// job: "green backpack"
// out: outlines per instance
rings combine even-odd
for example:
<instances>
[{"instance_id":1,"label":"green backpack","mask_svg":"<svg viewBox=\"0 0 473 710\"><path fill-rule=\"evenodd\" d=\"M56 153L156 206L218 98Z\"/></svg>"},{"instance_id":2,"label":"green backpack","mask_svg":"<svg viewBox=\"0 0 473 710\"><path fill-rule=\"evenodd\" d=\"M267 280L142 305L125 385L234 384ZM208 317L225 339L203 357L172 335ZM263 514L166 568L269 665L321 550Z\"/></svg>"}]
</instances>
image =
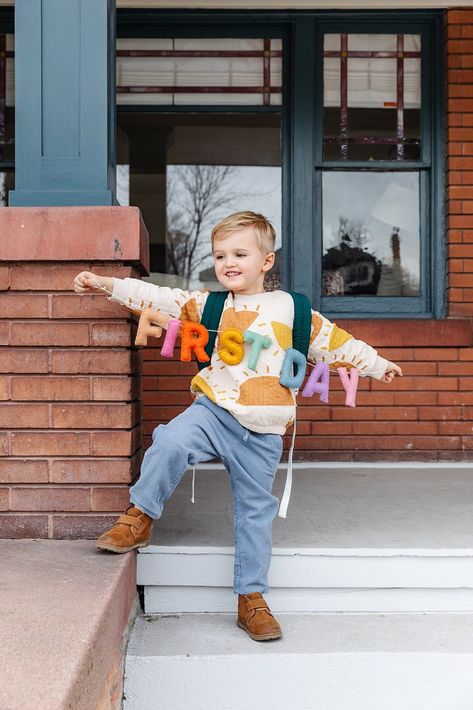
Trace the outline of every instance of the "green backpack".
<instances>
[{"instance_id":1,"label":"green backpack","mask_svg":"<svg viewBox=\"0 0 473 710\"><path fill-rule=\"evenodd\" d=\"M304 294L293 291L288 291L292 296L294 303L293 349L300 351L307 360L311 330L312 314L310 301ZM209 340L205 347L205 351L211 360L218 329L225 301L229 292L227 291L211 291L208 296L204 309L201 322L209 331ZM200 370L209 365L209 361L204 362L196 361Z\"/></svg>"}]
</instances>

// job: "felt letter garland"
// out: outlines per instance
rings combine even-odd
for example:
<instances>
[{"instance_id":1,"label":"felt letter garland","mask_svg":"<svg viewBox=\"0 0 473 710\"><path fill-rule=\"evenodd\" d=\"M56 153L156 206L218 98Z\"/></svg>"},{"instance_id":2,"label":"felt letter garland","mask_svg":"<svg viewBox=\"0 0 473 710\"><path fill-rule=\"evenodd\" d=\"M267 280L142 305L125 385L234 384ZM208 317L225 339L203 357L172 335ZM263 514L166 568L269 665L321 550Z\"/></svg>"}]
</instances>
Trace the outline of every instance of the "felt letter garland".
<instances>
[{"instance_id":1,"label":"felt letter garland","mask_svg":"<svg viewBox=\"0 0 473 710\"><path fill-rule=\"evenodd\" d=\"M148 336L158 337L162 336L162 327L166 327L167 331L161 351L162 357L173 357L175 344L181 328L181 343L180 360L186 362L190 362L193 351L200 362L211 362L204 349L208 342L209 336L208 330L202 324L187 320L182 321L147 307L142 311L135 341L135 345L147 345ZM243 342L252 343L248 365L249 369L255 370L262 348L269 348L274 343L270 337L248 330L243 333L238 328L228 328L220 336L218 355L223 362L229 365L236 365L243 361L244 353ZM280 384L288 388L296 389L302 385L307 370L307 362L303 354L292 348L287 348L280 373ZM323 362L315 365L301 393L306 398L318 393L322 402L329 403L329 363ZM346 394L345 405L355 407L356 396L359 379L359 370L353 366L349 373L345 367L338 367L337 370Z\"/></svg>"}]
</instances>

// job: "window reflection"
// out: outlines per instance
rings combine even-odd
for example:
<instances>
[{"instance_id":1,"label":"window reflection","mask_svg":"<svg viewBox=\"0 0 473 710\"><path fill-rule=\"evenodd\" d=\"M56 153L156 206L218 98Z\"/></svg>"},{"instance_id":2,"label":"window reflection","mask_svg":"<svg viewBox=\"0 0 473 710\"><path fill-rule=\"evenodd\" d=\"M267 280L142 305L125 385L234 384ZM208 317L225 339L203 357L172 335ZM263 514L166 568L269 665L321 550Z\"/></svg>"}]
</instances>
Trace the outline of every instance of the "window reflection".
<instances>
[{"instance_id":1,"label":"window reflection","mask_svg":"<svg viewBox=\"0 0 473 710\"><path fill-rule=\"evenodd\" d=\"M119 203L140 206L150 237L151 282L184 289L222 289L216 278L211 251L210 232L219 220L234 212L248 210L263 213L272 222L277 234L275 264L265 278L265 290L281 288L281 160L280 139L281 117L273 114L208 114L146 114L135 112L118 114L118 152L117 189Z\"/></svg>"},{"instance_id":2,"label":"window reflection","mask_svg":"<svg viewBox=\"0 0 473 710\"><path fill-rule=\"evenodd\" d=\"M282 101L282 39L272 38L118 38L117 43L117 104L210 105L280 105Z\"/></svg>"},{"instance_id":3,"label":"window reflection","mask_svg":"<svg viewBox=\"0 0 473 710\"><path fill-rule=\"evenodd\" d=\"M419 35L389 34L326 34L324 38L324 159L329 160L414 160L420 159L420 115L421 111L420 58L421 43Z\"/></svg>"},{"instance_id":4,"label":"window reflection","mask_svg":"<svg viewBox=\"0 0 473 710\"><path fill-rule=\"evenodd\" d=\"M15 185L14 180L14 173L13 169L2 169L0 166L0 206L4 207L8 206L8 193L13 190Z\"/></svg>"},{"instance_id":5,"label":"window reflection","mask_svg":"<svg viewBox=\"0 0 473 710\"><path fill-rule=\"evenodd\" d=\"M419 294L419 274L420 246L419 223L419 173L357 172L326 172L323 176L323 295L415 296Z\"/></svg>"}]
</instances>

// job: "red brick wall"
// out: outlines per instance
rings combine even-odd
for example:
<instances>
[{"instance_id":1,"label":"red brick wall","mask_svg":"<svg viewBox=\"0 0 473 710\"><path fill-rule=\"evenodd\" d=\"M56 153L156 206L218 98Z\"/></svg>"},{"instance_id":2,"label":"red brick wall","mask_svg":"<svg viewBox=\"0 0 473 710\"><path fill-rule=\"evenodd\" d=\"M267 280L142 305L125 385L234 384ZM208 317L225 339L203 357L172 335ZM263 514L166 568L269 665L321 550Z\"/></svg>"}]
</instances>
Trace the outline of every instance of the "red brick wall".
<instances>
[{"instance_id":1,"label":"red brick wall","mask_svg":"<svg viewBox=\"0 0 473 710\"><path fill-rule=\"evenodd\" d=\"M473 10L451 10L448 14L447 36L448 126L447 144L448 148L448 195L447 206L449 230L449 251L448 255L449 273L449 315L473 317Z\"/></svg>"},{"instance_id":2,"label":"red brick wall","mask_svg":"<svg viewBox=\"0 0 473 710\"><path fill-rule=\"evenodd\" d=\"M448 273L448 319L443 321L341 320L337 323L376 348L383 356L400 364L405 374L389 387L369 378L361 379L356 408L344 407L344 397L337 375L331 374L330 406L321 404L317 397L305 398L299 395L295 460L389 460L419 460L424 461L473 459L473 335L471 318L473 314L473 10L452 10L446 13L448 82L447 97L447 151ZM149 445L152 430L158 423L167 421L181 412L192 400L188 390L191 377L196 371L196 365L160 358L161 340L156 348L148 348L143 353L143 391L145 447ZM292 436L292 428L285 437L285 461Z\"/></svg>"},{"instance_id":3,"label":"red brick wall","mask_svg":"<svg viewBox=\"0 0 473 710\"><path fill-rule=\"evenodd\" d=\"M113 275L140 277L139 236L135 234L136 257L134 266L112 258L117 238L121 239L121 251L126 254L127 229L141 230L138 210L132 208L132 219L127 225L127 212L100 212L103 208L61 208L38 209L6 208L0 211L0 230L3 235L14 233L16 238L0 248L3 253L0 279L0 537L51 538L95 538L113 524L128 502L128 486L139 470L142 443L139 392L139 359L133 346L135 325L129 312L100 295L77 295L72 290L73 277L82 269ZM32 254L47 256L65 250L73 257L82 250L88 252L87 239L91 240L97 253L105 257L104 261L28 261ZM21 213L26 236L15 231L11 220ZM75 241L75 231L88 234L82 241L64 245L68 238ZM42 247L40 235L44 235L47 246ZM9 260L8 255L15 255L18 260Z\"/></svg>"}]
</instances>

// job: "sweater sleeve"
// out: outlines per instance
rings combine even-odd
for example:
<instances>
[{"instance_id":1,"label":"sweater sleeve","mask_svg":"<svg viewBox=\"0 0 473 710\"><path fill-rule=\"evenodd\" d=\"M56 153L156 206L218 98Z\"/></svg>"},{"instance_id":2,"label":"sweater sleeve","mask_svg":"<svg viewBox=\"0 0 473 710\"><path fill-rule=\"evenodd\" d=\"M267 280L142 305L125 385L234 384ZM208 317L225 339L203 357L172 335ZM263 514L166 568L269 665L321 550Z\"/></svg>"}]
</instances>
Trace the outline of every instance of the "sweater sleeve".
<instances>
[{"instance_id":1,"label":"sweater sleeve","mask_svg":"<svg viewBox=\"0 0 473 710\"><path fill-rule=\"evenodd\" d=\"M368 376L381 380L388 366L388 361L380 356L375 349L363 341L355 339L351 334L336 325L316 311L312 310L312 323L308 359L314 362L327 362L332 371L338 367L357 368L362 376Z\"/></svg>"},{"instance_id":2,"label":"sweater sleeve","mask_svg":"<svg viewBox=\"0 0 473 710\"><path fill-rule=\"evenodd\" d=\"M190 291L157 285L129 277L122 279L113 277L113 290L109 300L118 302L132 309L140 311L146 308L150 307L157 311L161 311L181 320L189 320L200 323L209 291Z\"/></svg>"}]
</instances>

